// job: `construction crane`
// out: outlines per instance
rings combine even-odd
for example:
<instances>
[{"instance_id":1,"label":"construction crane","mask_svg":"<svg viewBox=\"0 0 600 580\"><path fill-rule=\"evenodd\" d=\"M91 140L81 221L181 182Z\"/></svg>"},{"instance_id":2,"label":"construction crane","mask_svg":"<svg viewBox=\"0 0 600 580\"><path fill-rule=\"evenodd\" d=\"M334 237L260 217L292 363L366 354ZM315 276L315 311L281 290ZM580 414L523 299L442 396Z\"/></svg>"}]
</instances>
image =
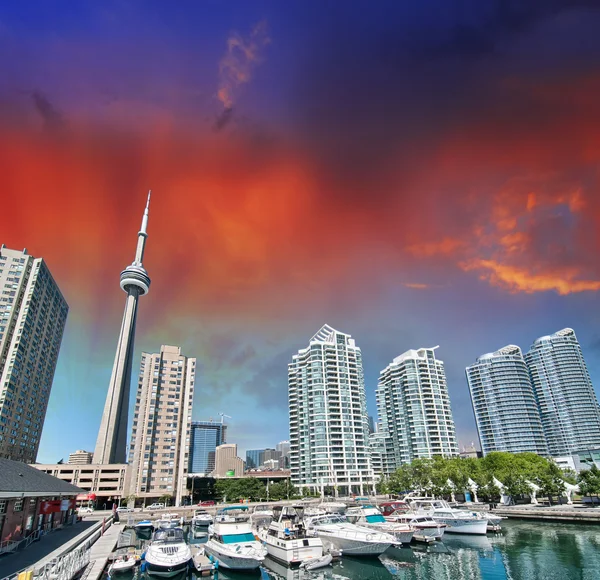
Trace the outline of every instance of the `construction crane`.
<instances>
[{"instance_id":1,"label":"construction crane","mask_svg":"<svg viewBox=\"0 0 600 580\"><path fill-rule=\"evenodd\" d=\"M232 418L231 416L227 415L222 412L219 413L219 414L221 417L221 423L223 426L224 422L224 418Z\"/></svg>"}]
</instances>

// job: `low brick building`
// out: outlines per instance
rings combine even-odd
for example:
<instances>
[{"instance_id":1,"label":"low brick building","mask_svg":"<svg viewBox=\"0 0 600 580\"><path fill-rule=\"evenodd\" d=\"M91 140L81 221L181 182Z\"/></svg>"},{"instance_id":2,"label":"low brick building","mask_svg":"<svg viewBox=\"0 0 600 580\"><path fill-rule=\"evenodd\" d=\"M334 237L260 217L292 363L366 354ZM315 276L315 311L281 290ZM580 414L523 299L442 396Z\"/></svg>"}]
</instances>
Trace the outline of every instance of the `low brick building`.
<instances>
[{"instance_id":1,"label":"low brick building","mask_svg":"<svg viewBox=\"0 0 600 580\"><path fill-rule=\"evenodd\" d=\"M0 542L21 539L38 530L48 531L52 529L73 522L76 504L75 497L84 490L45 473L29 465L16 461L0 458Z\"/></svg>"}]
</instances>

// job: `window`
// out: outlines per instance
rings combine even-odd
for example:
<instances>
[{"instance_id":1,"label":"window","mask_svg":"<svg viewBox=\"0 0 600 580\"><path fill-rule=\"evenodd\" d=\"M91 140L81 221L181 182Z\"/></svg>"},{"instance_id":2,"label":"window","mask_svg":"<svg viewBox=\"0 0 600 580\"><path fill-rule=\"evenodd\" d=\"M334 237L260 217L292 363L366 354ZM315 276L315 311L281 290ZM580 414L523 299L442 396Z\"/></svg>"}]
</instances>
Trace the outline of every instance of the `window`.
<instances>
[{"instance_id":1,"label":"window","mask_svg":"<svg viewBox=\"0 0 600 580\"><path fill-rule=\"evenodd\" d=\"M22 511L23 507L23 500L22 498L20 499L15 500L13 508L13 512L18 512Z\"/></svg>"}]
</instances>

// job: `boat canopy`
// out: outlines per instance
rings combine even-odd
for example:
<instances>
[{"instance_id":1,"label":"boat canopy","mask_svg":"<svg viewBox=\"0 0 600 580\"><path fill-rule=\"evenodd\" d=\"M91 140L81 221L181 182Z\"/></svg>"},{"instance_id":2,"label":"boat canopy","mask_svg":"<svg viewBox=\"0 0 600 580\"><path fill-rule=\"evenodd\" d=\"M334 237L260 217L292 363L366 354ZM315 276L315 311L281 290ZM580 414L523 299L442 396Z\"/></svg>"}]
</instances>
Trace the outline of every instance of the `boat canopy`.
<instances>
[{"instance_id":1,"label":"boat canopy","mask_svg":"<svg viewBox=\"0 0 600 580\"><path fill-rule=\"evenodd\" d=\"M256 541L256 540L253 534L249 532L244 533L223 535L221 541L225 544L229 544L245 542Z\"/></svg>"},{"instance_id":2,"label":"boat canopy","mask_svg":"<svg viewBox=\"0 0 600 580\"><path fill-rule=\"evenodd\" d=\"M219 512L225 512L229 511L238 510L247 511L249 506L245 505L234 505L232 506L228 506L220 509Z\"/></svg>"}]
</instances>

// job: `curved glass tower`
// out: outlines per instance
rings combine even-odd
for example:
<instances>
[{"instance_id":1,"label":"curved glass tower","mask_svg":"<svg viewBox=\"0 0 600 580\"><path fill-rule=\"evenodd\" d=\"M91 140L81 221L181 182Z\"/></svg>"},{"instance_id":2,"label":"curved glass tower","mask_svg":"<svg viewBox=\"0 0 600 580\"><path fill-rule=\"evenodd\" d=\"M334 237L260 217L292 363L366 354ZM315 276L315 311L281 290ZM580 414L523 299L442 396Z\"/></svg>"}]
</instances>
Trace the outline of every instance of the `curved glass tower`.
<instances>
[{"instance_id":1,"label":"curved glass tower","mask_svg":"<svg viewBox=\"0 0 600 580\"><path fill-rule=\"evenodd\" d=\"M527 366L523 357L521 349L517 346L509 345L495 352L483 355L477 359L476 363L465 369L482 450L484 454L496 451L516 452L532 452L546 456L548 452L537 405Z\"/></svg>"},{"instance_id":2,"label":"curved glass tower","mask_svg":"<svg viewBox=\"0 0 600 580\"><path fill-rule=\"evenodd\" d=\"M581 451L600 447L600 411L592 383L575 332L569 327L552 335L542 337L536 340L525 357L539 408L542 425L547 441L549 452L552 456L568 455Z\"/></svg>"}]
</instances>

